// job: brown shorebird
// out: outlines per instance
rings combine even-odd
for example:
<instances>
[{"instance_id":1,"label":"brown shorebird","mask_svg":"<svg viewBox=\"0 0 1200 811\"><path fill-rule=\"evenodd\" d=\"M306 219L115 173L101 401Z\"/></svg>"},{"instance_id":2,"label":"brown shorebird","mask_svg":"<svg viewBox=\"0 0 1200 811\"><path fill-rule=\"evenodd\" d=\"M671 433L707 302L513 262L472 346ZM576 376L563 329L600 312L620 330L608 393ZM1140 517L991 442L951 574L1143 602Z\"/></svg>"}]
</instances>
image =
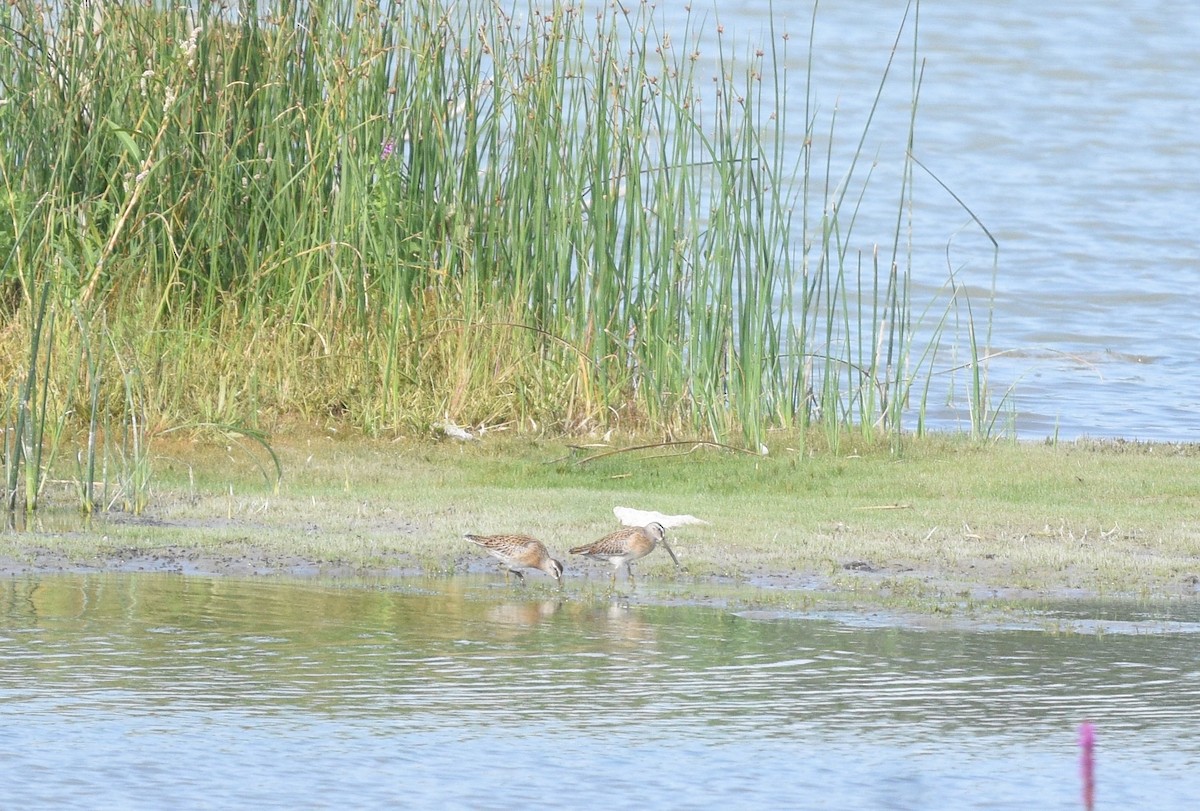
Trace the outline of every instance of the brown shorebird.
<instances>
[{"instance_id":1,"label":"brown shorebird","mask_svg":"<svg viewBox=\"0 0 1200 811\"><path fill-rule=\"evenodd\" d=\"M470 534L465 534L466 539L484 549L504 565L506 582L510 572L523 582L524 576L520 569L525 568L541 570L558 581L560 588L563 582L563 566L559 561L552 558L543 544L538 540L527 535L507 534L485 536Z\"/></svg>"},{"instance_id":2,"label":"brown shorebird","mask_svg":"<svg viewBox=\"0 0 1200 811\"><path fill-rule=\"evenodd\" d=\"M662 524L654 521L644 527L629 527L618 530L592 543L570 549L570 554L579 554L592 559L607 561L613 565L612 586L615 587L617 571L624 565L628 573L629 581L633 582L632 562L649 555L659 543L667 550L675 564L679 567L679 562L666 540L666 531Z\"/></svg>"}]
</instances>

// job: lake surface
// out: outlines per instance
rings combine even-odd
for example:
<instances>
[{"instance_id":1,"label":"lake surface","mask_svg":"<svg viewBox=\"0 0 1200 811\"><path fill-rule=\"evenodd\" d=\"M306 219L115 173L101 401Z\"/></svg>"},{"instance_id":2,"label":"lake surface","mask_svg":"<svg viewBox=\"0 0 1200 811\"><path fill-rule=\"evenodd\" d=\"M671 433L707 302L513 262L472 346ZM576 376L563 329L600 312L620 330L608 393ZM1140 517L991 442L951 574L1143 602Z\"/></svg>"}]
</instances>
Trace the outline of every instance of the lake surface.
<instances>
[{"instance_id":1,"label":"lake surface","mask_svg":"<svg viewBox=\"0 0 1200 811\"><path fill-rule=\"evenodd\" d=\"M1200 793L1200 732L1193 720L1200 696L1197 603L1076 605L977 621L968 613L920 629L878 612L841 609L777 612L654 603L651 589L632 602L504 588L492 577L358 583L98 574L12 577L0 583L0 793L12 808L378 808L411 807L530 808L572 807L649 808L801 807L835 809L1079 809L1077 727L1086 718L1097 726L1097 808L1191 809Z\"/></svg>"},{"instance_id":2,"label":"lake surface","mask_svg":"<svg viewBox=\"0 0 1200 811\"><path fill-rule=\"evenodd\" d=\"M1200 277L1200 99L1194 87L1200 72L1200 17L1191 6L1168 0L1110 3L1065 0L1051 11L1033 0L983 0L971 3L923 2L915 50L923 70L913 153L962 199L1000 243L995 268L990 244L962 207L922 170L916 170L912 219L914 305L918 315L931 304L917 330L927 338L945 308L949 267L969 292L981 342L991 313L990 351L1002 353L988 364L991 399L1003 412L997 425L1025 438L1115 437L1200 442L1200 342L1191 294ZM903 18L904 2L822 0L816 15L812 92L817 133L827 133L836 109L834 182L849 165ZM875 120L865 139L859 180L876 160L852 247L869 255L874 244L891 245L911 106L914 38L911 15ZM804 79L812 7L755 0L719 7L727 52L740 56L769 36L768 20L773 6L778 37L788 32L789 122L797 151L804 132ZM959 347L941 349L928 414L935 429L967 429L967 377L948 371L969 360L964 310L945 330ZM667 30L682 30L682 4L664 12ZM715 16L704 4L692 4L695 16ZM715 56L715 34L701 50Z\"/></svg>"}]
</instances>

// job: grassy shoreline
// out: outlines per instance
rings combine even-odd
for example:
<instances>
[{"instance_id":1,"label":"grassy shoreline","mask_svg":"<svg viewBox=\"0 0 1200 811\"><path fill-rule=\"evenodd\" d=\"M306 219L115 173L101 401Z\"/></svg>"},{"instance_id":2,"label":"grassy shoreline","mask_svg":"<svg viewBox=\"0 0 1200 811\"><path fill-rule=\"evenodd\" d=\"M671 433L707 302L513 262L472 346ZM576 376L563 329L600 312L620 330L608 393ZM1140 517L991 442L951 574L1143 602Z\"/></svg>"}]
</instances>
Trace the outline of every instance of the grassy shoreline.
<instances>
[{"instance_id":1,"label":"grassy shoreline","mask_svg":"<svg viewBox=\"0 0 1200 811\"><path fill-rule=\"evenodd\" d=\"M673 531L670 539L687 570L675 573L666 555L655 554L638 564L639 581L699 597L720 586L737 585L744 599L778 600L780 594L851 593L866 599L904 598L932 610L958 600L1083 596L1183 597L1196 594L1200 575L1200 493L1194 485L1200 447L1104 442L987 445L943 437L911 441L897 454L886 448L843 449L841 454L801 452L781 438L764 458L699 446L670 446L588 459L603 449L498 435L476 442L388 441L293 435L274 443L285 474L276 484L261 445L157 440L154 446L155 491L143 517L103 512L84 527L65 483L48 491L48 506L31 519L29 531L0 534L0 570L10 573L64 569L150 569L237 574L338 574L358 577L498 573L493 563L460 539L464 532L525 532L537 535L567 564L567 593L607 587L608 568L565 555L566 549L618 526L610 510L617 505L696 515L712 523ZM550 587L533 575L535 594Z\"/></svg>"}]
</instances>

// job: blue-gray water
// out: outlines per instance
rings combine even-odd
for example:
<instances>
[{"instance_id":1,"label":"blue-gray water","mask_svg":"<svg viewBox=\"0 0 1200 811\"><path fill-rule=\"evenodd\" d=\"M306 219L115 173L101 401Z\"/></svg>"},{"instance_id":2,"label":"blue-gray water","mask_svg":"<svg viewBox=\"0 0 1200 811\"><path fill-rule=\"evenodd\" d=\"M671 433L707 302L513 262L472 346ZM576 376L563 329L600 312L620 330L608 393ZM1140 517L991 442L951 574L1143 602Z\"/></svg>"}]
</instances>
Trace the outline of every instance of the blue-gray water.
<instances>
[{"instance_id":1,"label":"blue-gray water","mask_svg":"<svg viewBox=\"0 0 1200 811\"><path fill-rule=\"evenodd\" d=\"M914 302L918 315L929 302L920 331L927 336L944 311L949 267L969 292L981 342L992 314L990 351L1003 353L988 365L991 398L1003 414L996 425L1026 438L1094 436L1180 441L1200 441L1200 346L1191 294L1200 276L1200 101L1195 89L1200 70L1200 15L1187 3L1153 0L1116 3L1070 0L1049 6L1030 0L983 0L970 2L921 2L916 52L923 68L913 153L968 205L1000 243L992 303L992 248L964 210L922 170L916 170L912 219ZM824 0L817 9L812 90L819 155L836 108L834 183L849 164L901 23L904 1ZM850 248L869 253L875 243L891 244L911 101L914 19L910 16L875 122L863 145L864 167L878 160ZM767 41L769 10L774 7L777 37L788 34L789 122L797 151L803 134L804 75L812 6L759 1L719 6L727 53L745 57L748 43ZM939 429L966 429L968 377L946 371L968 360L965 321L944 330L959 346L939 353L930 405L931 424ZM668 28L679 26L683 5L664 11ZM702 4L692 4L694 16L714 14ZM714 38L702 48L715 59Z\"/></svg>"},{"instance_id":2,"label":"blue-gray water","mask_svg":"<svg viewBox=\"0 0 1200 811\"><path fill-rule=\"evenodd\" d=\"M777 614L685 605L631 604L504 588L497 577L345 584L129 574L22 576L0 582L0 795L10 808L331 808L460 807L509 809L568 807L647 808L802 807L836 809L1076 809L1080 802L1076 725L1087 717L1097 726L1097 808L1191 809L1200 791L1200 734L1193 720L1200 693L1200 666L1195 655L1200 613L1195 604L1087 606L978 624L957 621L919 629L863 612Z\"/></svg>"}]
</instances>

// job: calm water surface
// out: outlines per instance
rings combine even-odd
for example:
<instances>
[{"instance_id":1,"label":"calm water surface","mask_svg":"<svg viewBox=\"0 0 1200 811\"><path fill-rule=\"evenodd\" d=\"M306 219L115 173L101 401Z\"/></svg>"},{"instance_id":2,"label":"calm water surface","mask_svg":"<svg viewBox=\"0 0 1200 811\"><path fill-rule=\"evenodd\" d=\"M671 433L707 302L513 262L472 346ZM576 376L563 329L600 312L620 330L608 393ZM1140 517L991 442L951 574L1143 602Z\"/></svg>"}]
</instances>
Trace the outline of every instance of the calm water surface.
<instances>
[{"instance_id":1,"label":"calm water surface","mask_svg":"<svg viewBox=\"0 0 1200 811\"><path fill-rule=\"evenodd\" d=\"M1200 693L1197 605L1076 607L1001 623L916 629L867 612L776 613L551 597L497 587L493 578L351 584L143 575L16 576L0 584L0 788L7 808L559 807L664 808L797 807L840 809L1075 809L1079 803L1075 726L1086 717L1098 724L1098 808L1192 808L1200 791L1200 733L1193 720Z\"/></svg>"},{"instance_id":2,"label":"calm water surface","mask_svg":"<svg viewBox=\"0 0 1200 811\"><path fill-rule=\"evenodd\" d=\"M1006 353L989 364L992 399L1006 412L999 422L1026 438L1090 436L1200 442L1200 345L1192 293L1200 275L1200 98L1195 89L1200 70L1200 14L1193 5L1172 0L1137 0L1121 3L1067 0L1047 6L1034 0L983 0L971 2L921 2L916 52L924 67L913 152L973 210L1001 244L992 305L991 350ZM817 133L827 133L836 109L835 182L849 164L903 17L904 1L821 0L816 19L812 92ZM914 192L912 263L917 314L934 301L921 329L925 337L943 312L949 267L969 291L982 341L993 273L991 246L949 195L918 169ZM911 101L913 37L910 18L880 109L863 145L864 166L876 161L851 248L869 253L874 244L891 245ZM767 22L774 7L777 33L789 32L789 125L798 145L804 131L804 74L812 6L750 1L720 6L727 51L740 56L770 35ZM937 359L930 418L941 429L966 428L966 378L947 371L967 360L965 321L946 327L960 349L944 349ZM666 12L668 29L681 28L682 4ZM716 54L714 34L703 43L706 54Z\"/></svg>"}]
</instances>

